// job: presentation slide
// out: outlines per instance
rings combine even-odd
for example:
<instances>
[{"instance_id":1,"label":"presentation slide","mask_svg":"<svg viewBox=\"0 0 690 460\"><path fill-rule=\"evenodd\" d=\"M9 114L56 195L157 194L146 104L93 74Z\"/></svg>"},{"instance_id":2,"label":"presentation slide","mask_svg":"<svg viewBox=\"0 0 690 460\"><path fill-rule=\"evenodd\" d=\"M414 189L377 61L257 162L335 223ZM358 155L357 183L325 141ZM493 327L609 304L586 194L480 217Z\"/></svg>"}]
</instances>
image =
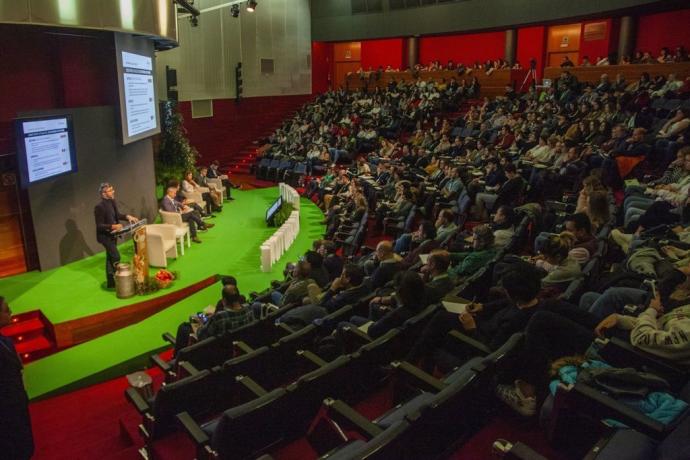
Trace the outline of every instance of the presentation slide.
<instances>
[{"instance_id":1,"label":"presentation slide","mask_svg":"<svg viewBox=\"0 0 690 460\"><path fill-rule=\"evenodd\" d=\"M154 85L153 64L151 57L136 54L122 50L122 57L126 119L128 136L133 137L157 128L157 111Z\"/></svg>"},{"instance_id":2,"label":"presentation slide","mask_svg":"<svg viewBox=\"0 0 690 460\"><path fill-rule=\"evenodd\" d=\"M153 43L150 39L123 33L115 33L115 45L118 79L119 107L120 116L118 128L121 132L123 145L138 141L160 133L160 119L158 103L158 97L156 93L155 53Z\"/></svg>"},{"instance_id":3,"label":"presentation slide","mask_svg":"<svg viewBox=\"0 0 690 460\"><path fill-rule=\"evenodd\" d=\"M24 145L28 183L36 182L44 179L73 171L76 167L73 160L71 133L67 117L31 121L27 120L20 120Z\"/></svg>"}]
</instances>

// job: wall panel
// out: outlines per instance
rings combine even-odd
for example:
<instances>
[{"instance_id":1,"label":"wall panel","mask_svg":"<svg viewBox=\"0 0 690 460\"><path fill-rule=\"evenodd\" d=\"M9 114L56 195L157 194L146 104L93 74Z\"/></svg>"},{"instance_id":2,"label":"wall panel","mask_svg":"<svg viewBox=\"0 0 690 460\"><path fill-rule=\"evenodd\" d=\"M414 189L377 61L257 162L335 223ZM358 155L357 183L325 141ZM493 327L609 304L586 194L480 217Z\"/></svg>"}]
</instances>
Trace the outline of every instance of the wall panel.
<instances>
[{"instance_id":1,"label":"wall panel","mask_svg":"<svg viewBox=\"0 0 690 460\"><path fill-rule=\"evenodd\" d=\"M662 47L667 46L672 49L677 46L684 45L686 49L690 49L690 8L675 11L641 16L638 21L638 28L636 44L636 49L649 51L656 55Z\"/></svg>"},{"instance_id":2,"label":"wall panel","mask_svg":"<svg viewBox=\"0 0 690 460\"><path fill-rule=\"evenodd\" d=\"M618 40L618 22L610 18L600 20L586 21L582 23L581 37L579 53L581 62L585 55L589 57L590 62L595 63L598 57L607 57L609 53L617 48Z\"/></svg>"},{"instance_id":3,"label":"wall panel","mask_svg":"<svg viewBox=\"0 0 690 460\"><path fill-rule=\"evenodd\" d=\"M545 45L546 31L546 27L541 26L518 28L517 53L517 59L524 68L528 68L531 59L535 59L537 63L536 69L538 79L542 78L546 50Z\"/></svg>"},{"instance_id":4,"label":"wall panel","mask_svg":"<svg viewBox=\"0 0 690 460\"><path fill-rule=\"evenodd\" d=\"M403 65L404 39L400 38L392 38L394 39L366 40L361 42L361 64L363 69L367 70L371 68L375 70L379 67L385 68L390 65L393 69L401 69Z\"/></svg>"},{"instance_id":5,"label":"wall panel","mask_svg":"<svg viewBox=\"0 0 690 460\"><path fill-rule=\"evenodd\" d=\"M201 14L198 27L193 27L185 17L178 20L180 48L158 54L157 65L160 84L159 88L164 86L162 69L167 65L177 69L179 99L185 101L199 99L222 99L235 97L234 73L236 64L242 61L243 85L243 97L301 94L311 93L311 26L308 0L262 0L254 13L248 13L242 8L239 18L232 18L227 7ZM274 59L274 74L262 74L260 68L260 58ZM213 6L214 2L204 3L203 7Z\"/></svg>"},{"instance_id":6,"label":"wall panel","mask_svg":"<svg viewBox=\"0 0 690 460\"><path fill-rule=\"evenodd\" d=\"M456 35L428 36L419 38L419 62L426 65L436 59L445 64L450 58L456 63L472 64L476 61L483 62L488 59L498 59L504 56L505 33L501 31L491 32Z\"/></svg>"},{"instance_id":7,"label":"wall panel","mask_svg":"<svg viewBox=\"0 0 690 460\"><path fill-rule=\"evenodd\" d=\"M547 40L546 44L547 54L546 66L559 66L565 56L568 56L575 64L579 63L581 35L582 27L581 23L552 26L548 27L547 32Z\"/></svg>"},{"instance_id":8,"label":"wall panel","mask_svg":"<svg viewBox=\"0 0 690 460\"><path fill-rule=\"evenodd\" d=\"M333 76L333 44L325 42L312 42L311 66L312 70L312 94L317 94L325 92L329 89Z\"/></svg>"}]
</instances>

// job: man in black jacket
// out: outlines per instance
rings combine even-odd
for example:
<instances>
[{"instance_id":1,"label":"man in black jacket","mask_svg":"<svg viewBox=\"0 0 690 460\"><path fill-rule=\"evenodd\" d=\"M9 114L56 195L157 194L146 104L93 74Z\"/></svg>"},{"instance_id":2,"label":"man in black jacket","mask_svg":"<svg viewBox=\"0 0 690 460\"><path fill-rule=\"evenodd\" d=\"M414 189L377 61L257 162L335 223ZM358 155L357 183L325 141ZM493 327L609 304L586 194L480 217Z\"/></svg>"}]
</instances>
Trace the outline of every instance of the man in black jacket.
<instances>
[{"instance_id":1,"label":"man in black jacket","mask_svg":"<svg viewBox=\"0 0 690 460\"><path fill-rule=\"evenodd\" d=\"M301 327L311 323L313 320L321 318L345 306L355 302L364 297L371 291L370 287L364 282L364 270L355 264L348 264L344 268L340 277L335 279L331 284L330 288L325 292L318 305L306 305L295 308L289 311L278 319L277 322L281 322L296 327Z\"/></svg>"},{"instance_id":2,"label":"man in black jacket","mask_svg":"<svg viewBox=\"0 0 690 460\"><path fill-rule=\"evenodd\" d=\"M402 266L400 256L394 253L393 249L393 245L391 241L380 241L375 250L375 254L376 262L374 262L375 266L371 272L371 289L377 289L382 287L394 278L397 273L401 270Z\"/></svg>"},{"instance_id":3,"label":"man in black jacket","mask_svg":"<svg viewBox=\"0 0 690 460\"><path fill-rule=\"evenodd\" d=\"M510 163L505 166L504 171L507 180L500 187L497 193L478 193L475 200L477 205L481 221L488 221L489 214L502 205L508 205L513 206L518 205L525 189L526 183L517 170L514 164Z\"/></svg>"},{"instance_id":4,"label":"man in black jacket","mask_svg":"<svg viewBox=\"0 0 690 460\"><path fill-rule=\"evenodd\" d=\"M421 361L422 367L429 369L433 368L432 356L435 350L442 347L447 333L455 329L483 343L493 350L499 348L512 334L522 331L533 314L551 305L550 301L540 301L537 297L541 287L540 279L536 271L522 272L514 269L503 276L502 284L509 298L493 301L485 304L475 303L468 305L466 312L459 314L443 310L435 314L422 332L405 360L415 364Z\"/></svg>"},{"instance_id":5,"label":"man in black jacket","mask_svg":"<svg viewBox=\"0 0 690 460\"><path fill-rule=\"evenodd\" d=\"M107 183L102 183L98 189L102 199L94 208L94 213L97 232L97 241L104 246L106 253L106 274L107 288L115 288L114 276L116 264L120 262L120 256L117 246L116 238L113 233L121 230L123 226L120 221L128 221L133 224L139 220L135 217L130 215L121 214L118 209L114 199L115 191L111 184Z\"/></svg>"},{"instance_id":6,"label":"man in black jacket","mask_svg":"<svg viewBox=\"0 0 690 460\"><path fill-rule=\"evenodd\" d=\"M9 460L28 460L33 455L34 447L28 403L28 398L24 387L22 375L22 364L11 339L0 335L0 457ZM11 311L4 297L0 296L0 328L11 324Z\"/></svg>"}]
</instances>

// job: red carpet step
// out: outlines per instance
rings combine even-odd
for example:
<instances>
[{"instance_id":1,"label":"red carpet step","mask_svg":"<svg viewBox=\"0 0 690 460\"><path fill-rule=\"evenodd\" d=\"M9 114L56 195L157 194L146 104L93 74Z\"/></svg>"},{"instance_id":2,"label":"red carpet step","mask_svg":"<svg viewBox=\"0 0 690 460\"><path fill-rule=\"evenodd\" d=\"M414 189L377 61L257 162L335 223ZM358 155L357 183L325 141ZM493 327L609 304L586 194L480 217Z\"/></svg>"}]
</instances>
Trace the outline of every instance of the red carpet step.
<instances>
[{"instance_id":1,"label":"red carpet step","mask_svg":"<svg viewBox=\"0 0 690 460\"><path fill-rule=\"evenodd\" d=\"M0 331L3 335L12 339L19 355L24 363L26 363L50 354L56 350L56 345L51 336L49 323L38 310L35 310L13 316L11 324L1 329Z\"/></svg>"}]
</instances>

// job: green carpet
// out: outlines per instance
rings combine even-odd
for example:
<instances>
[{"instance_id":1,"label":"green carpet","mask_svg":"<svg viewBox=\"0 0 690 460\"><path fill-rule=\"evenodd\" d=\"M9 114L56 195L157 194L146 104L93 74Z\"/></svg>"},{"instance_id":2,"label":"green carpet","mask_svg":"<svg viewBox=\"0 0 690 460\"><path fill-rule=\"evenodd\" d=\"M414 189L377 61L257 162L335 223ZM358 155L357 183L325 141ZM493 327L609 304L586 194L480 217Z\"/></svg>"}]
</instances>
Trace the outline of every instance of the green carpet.
<instances>
[{"instance_id":1,"label":"green carpet","mask_svg":"<svg viewBox=\"0 0 690 460\"><path fill-rule=\"evenodd\" d=\"M322 236L324 227L319 223L323 216L320 210L310 201L303 199L300 214L300 234L290 249L274 267L271 273L260 272L258 246L276 230L267 228L264 221L265 211L278 194L278 189L274 188L234 192L235 201L225 205L224 210L213 222L218 226L200 235L204 243L192 246L184 256L170 263L168 268L179 272L181 277L171 289L178 289L215 274L231 274L237 277L240 290L244 294L265 289L271 280L282 278L283 262L295 260L309 248L314 240ZM220 285L216 284L196 293L161 312L141 322L29 364L25 370L25 380L29 397L34 398L55 394L129 371L135 366L145 366L147 355L165 346L160 336L163 331L175 332L178 324L190 315L217 301L220 295ZM7 296L13 311L18 312L40 308L52 322L59 322L88 315L149 298L145 296L122 300L116 298L113 293L103 290L100 285L103 274L104 254L100 254L48 272L33 272L0 281L0 292ZM122 246L123 259L131 258L131 242Z\"/></svg>"}]
</instances>

